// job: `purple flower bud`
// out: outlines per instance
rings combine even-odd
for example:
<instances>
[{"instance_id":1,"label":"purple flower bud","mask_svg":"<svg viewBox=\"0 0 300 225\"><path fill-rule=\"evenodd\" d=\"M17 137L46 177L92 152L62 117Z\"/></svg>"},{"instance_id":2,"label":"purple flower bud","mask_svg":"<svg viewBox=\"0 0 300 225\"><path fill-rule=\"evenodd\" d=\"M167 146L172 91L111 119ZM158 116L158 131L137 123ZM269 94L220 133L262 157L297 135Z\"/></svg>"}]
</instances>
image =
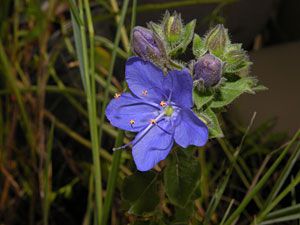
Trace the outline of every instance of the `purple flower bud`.
<instances>
[{"instance_id":1,"label":"purple flower bud","mask_svg":"<svg viewBox=\"0 0 300 225\"><path fill-rule=\"evenodd\" d=\"M203 56L195 63L194 68L194 80L202 80L205 87L211 87L219 83L222 73L222 61L213 55L208 53Z\"/></svg>"},{"instance_id":2,"label":"purple flower bud","mask_svg":"<svg viewBox=\"0 0 300 225\"><path fill-rule=\"evenodd\" d=\"M138 26L133 29L132 40L132 48L134 53L145 60L148 60L153 61L153 60L161 58L162 56L159 46L157 42L157 38L155 38L154 33L150 30L146 28L139 26Z\"/></svg>"}]
</instances>

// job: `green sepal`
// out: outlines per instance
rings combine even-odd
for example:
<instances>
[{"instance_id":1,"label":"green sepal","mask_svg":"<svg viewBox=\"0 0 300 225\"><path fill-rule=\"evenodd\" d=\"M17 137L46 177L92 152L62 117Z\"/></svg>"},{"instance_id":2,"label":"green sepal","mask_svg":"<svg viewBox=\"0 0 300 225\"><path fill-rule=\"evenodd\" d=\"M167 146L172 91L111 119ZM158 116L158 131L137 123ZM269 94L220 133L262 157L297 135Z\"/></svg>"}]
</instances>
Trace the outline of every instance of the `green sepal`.
<instances>
[{"instance_id":1,"label":"green sepal","mask_svg":"<svg viewBox=\"0 0 300 225\"><path fill-rule=\"evenodd\" d=\"M194 56L196 56L196 58L199 58L204 55L207 51L207 49L205 47L204 41L198 34L194 34L193 44L192 48Z\"/></svg>"},{"instance_id":2,"label":"green sepal","mask_svg":"<svg viewBox=\"0 0 300 225\"><path fill-rule=\"evenodd\" d=\"M200 178L200 168L199 161L194 158L192 149L179 149L179 150L170 155L169 154L167 165L164 171L164 181L165 191L171 203L179 207L185 207L188 203L194 193Z\"/></svg>"},{"instance_id":3,"label":"green sepal","mask_svg":"<svg viewBox=\"0 0 300 225\"><path fill-rule=\"evenodd\" d=\"M193 93L193 97L194 103L197 109L200 110L204 105L208 103L212 100L213 100L213 92L209 90L201 90L201 91L196 88L194 88Z\"/></svg>"},{"instance_id":4,"label":"green sepal","mask_svg":"<svg viewBox=\"0 0 300 225\"><path fill-rule=\"evenodd\" d=\"M225 62L226 62L224 66L224 72L227 73L234 73L238 75L238 73L246 68L250 67L251 63L248 56L246 52L242 49L229 48L226 52L225 52L223 57Z\"/></svg>"},{"instance_id":5,"label":"green sepal","mask_svg":"<svg viewBox=\"0 0 300 225\"><path fill-rule=\"evenodd\" d=\"M137 172L134 174L125 178L122 188L122 197L129 205L128 213L133 214L137 216L149 216L154 214L157 206L160 200L158 194L158 190L157 179L158 175L152 171L146 172Z\"/></svg>"},{"instance_id":6,"label":"green sepal","mask_svg":"<svg viewBox=\"0 0 300 225\"><path fill-rule=\"evenodd\" d=\"M256 86L257 80L256 80L252 77L243 77L233 82L226 81L220 87L214 99L210 105L211 108L218 108L223 107L229 104L243 93L247 93L254 94L253 88Z\"/></svg>"},{"instance_id":7,"label":"green sepal","mask_svg":"<svg viewBox=\"0 0 300 225\"><path fill-rule=\"evenodd\" d=\"M209 130L209 138L217 138L224 137L223 131L222 130L217 116L214 111L210 108L208 108L204 111L200 112L198 110L197 114L203 121L204 119Z\"/></svg>"},{"instance_id":8,"label":"green sepal","mask_svg":"<svg viewBox=\"0 0 300 225\"><path fill-rule=\"evenodd\" d=\"M163 31L162 26L151 21L151 23L150 21L147 25L147 27L157 34L158 36L162 38L163 36Z\"/></svg>"}]
</instances>

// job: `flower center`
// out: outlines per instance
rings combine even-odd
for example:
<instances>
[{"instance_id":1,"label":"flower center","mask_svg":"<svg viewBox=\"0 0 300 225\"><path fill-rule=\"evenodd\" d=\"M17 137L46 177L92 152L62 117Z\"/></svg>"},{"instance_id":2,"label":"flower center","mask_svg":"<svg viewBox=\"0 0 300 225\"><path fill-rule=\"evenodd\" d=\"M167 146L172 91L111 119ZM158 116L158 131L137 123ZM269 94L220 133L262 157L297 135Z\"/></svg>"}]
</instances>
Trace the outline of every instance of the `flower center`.
<instances>
[{"instance_id":1,"label":"flower center","mask_svg":"<svg viewBox=\"0 0 300 225\"><path fill-rule=\"evenodd\" d=\"M164 111L165 115L170 117L170 115L171 117L174 111L173 107L171 106L167 106Z\"/></svg>"}]
</instances>

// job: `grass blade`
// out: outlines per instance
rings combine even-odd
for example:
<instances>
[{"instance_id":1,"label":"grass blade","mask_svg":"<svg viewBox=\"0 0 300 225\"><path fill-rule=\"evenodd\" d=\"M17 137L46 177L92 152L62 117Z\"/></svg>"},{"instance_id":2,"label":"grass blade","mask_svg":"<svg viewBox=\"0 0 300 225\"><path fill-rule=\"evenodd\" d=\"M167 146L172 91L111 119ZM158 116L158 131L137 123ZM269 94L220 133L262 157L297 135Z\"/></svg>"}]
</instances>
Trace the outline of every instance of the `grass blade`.
<instances>
[{"instance_id":1,"label":"grass blade","mask_svg":"<svg viewBox=\"0 0 300 225\"><path fill-rule=\"evenodd\" d=\"M50 200L51 188L51 164L52 152L54 136L54 123L52 123L50 130L49 136L48 136L46 160L45 163L44 174L43 178L44 180L43 185L44 183L44 196L43 215L43 223L44 225L48 225L49 223L49 210L51 202Z\"/></svg>"},{"instance_id":2,"label":"grass blade","mask_svg":"<svg viewBox=\"0 0 300 225\"><path fill-rule=\"evenodd\" d=\"M95 82L94 45L94 33L93 26L89 4L87 0L84 1L84 8L81 0L80 0L78 8L79 14L79 18L84 22L84 12L85 12L87 19L90 47L90 55L88 55L87 46L86 29L84 24L80 24L75 20L75 16L71 10L73 29L74 33L77 56L79 60L80 67L80 71L84 88L86 93L87 99L88 114L92 147L93 163L95 188L96 208L95 212L97 220L96 221L98 225L102 224L101 223L102 217L102 183L100 164L100 160L99 151L100 147L97 123L96 94ZM74 4L75 5L74 0L72 0Z\"/></svg>"},{"instance_id":3,"label":"grass blade","mask_svg":"<svg viewBox=\"0 0 300 225\"><path fill-rule=\"evenodd\" d=\"M256 223L258 223L264 219L264 218L287 194L291 192L292 189L300 183L300 173L299 171L296 177L274 200L260 213L256 219Z\"/></svg>"},{"instance_id":4,"label":"grass blade","mask_svg":"<svg viewBox=\"0 0 300 225\"><path fill-rule=\"evenodd\" d=\"M282 186L286 180L296 162L299 160L300 150L300 142L291 155L288 161L285 166L280 175L277 179L277 181L271 191L264 205L265 206L264 208L269 205L274 198L275 198L279 191Z\"/></svg>"},{"instance_id":5,"label":"grass blade","mask_svg":"<svg viewBox=\"0 0 300 225\"><path fill-rule=\"evenodd\" d=\"M272 225L278 223L283 224L281 223L293 220L300 219L300 213L295 214L291 215L278 218L274 219L272 219L265 221L261 223L258 224L260 225L267 225L271 224Z\"/></svg>"},{"instance_id":6,"label":"grass blade","mask_svg":"<svg viewBox=\"0 0 300 225\"><path fill-rule=\"evenodd\" d=\"M277 210L268 214L266 217L266 220L273 219L277 218L291 215L295 214L299 214L300 210L300 204L296 204L298 205L291 206L283 209Z\"/></svg>"},{"instance_id":7,"label":"grass blade","mask_svg":"<svg viewBox=\"0 0 300 225\"><path fill-rule=\"evenodd\" d=\"M298 130L298 131L294 136L287 147L285 148L276 160L272 165L267 171L265 174L256 185L251 192L247 194L240 204L239 206L233 213L225 223L225 225L231 225L240 215L246 207L248 204L253 198L261 189L264 186L279 164L284 158L294 143L298 138L300 135L300 130Z\"/></svg>"},{"instance_id":8,"label":"grass blade","mask_svg":"<svg viewBox=\"0 0 300 225\"><path fill-rule=\"evenodd\" d=\"M236 200L232 199L229 204L228 208L227 208L226 212L225 212L221 222L220 225L223 225L228 216L235 201Z\"/></svg>"}]
</instances>

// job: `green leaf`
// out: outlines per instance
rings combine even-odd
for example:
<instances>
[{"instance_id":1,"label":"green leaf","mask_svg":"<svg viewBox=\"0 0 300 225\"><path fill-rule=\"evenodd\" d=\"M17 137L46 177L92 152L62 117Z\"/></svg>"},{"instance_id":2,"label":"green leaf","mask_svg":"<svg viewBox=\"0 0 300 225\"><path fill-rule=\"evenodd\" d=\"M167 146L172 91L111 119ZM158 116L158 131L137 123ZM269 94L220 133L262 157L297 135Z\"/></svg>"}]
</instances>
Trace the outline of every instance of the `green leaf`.
<instances>
[{"instance_id":1,"label":"green leaf","mask_svg":"<svg viewBox=\"0 0 300 225\"><path fill-rule=\"evenodd\" d=\"M171 202L175 205L181 207L185 207L191 198L196 188L199 181L200 175L200 166L198 161L194 158L192 154L192 150L187 149L183 150L180 149L173 154L169 156L169 160L167 165L164 171L164 180L165 190L168 197Z\"/></svg>"},{"instance_id":2,"label":"green leaf","mask_svg":"<svg viewBox=\"0 0 300 225\"><path fill-rule=\"evenodd\" d=\"M192 48L194 56L196 56L198 58L205 54L207 50L204 45L204 43L200 36L197 34L195 34L194 37L193 42L193 46Z\"/></svg>"},{"instance_id":3,"label":"green leaf","mask_svg":"<svg viewBox=\"0 0 300 225\"><path fill-rule=\"evenodd\" d=\"M209 137L212 138L217 138L224 137L224 135L219 123L217 116L213 111L211 108L207 108L204 112L200 113L200 118L202 114L204 115L205 119L208 119L208 121L207 125L209 129Z\"/></svg>"},{"instance_id":4,"label":"green leaf","mask_svg":"<svg viewBox=\"0 0 300 225\"><path fill-rule=\"evenodd\" d=\"M193 93L193 99L197 109L199 110L200 109L206 104L210 102L213 98L213 94L209 91L200 91L196 88L194 88Z\"/></svg>"},{"instance_id":5,"label":"green leaf","mask_svg":"<svg viewBox=\"0 0 300 225\"><path fill-rule=\"evenodd\" d=\"M157 174L152 171L147 172L137 172L134 174L125 178L122 189L122 195L123 199L129 203L130 207L128 211L130 213L139 216L152 215L156 208L159 202L159 199L157 187Z\"/></svg>"},{"instance_id":6,"label":"green leaf","mask_svg":"<svg viewBox=\"0 0 300 225\"><path fill-rule=\"evenodd\" d=\"M251 89L255 86L256 82L257 81L250 77L243 77L238 80L234 82L226 82L221 86L219 90L219 94L209 107L214 108L218 108L223 107L229 104L238 97L245 92L253 94L256 93Z\"/></svg>"},{"instance_id":7,"label":"green leaf","mask_svg":"<svg viewBox=\"0 0 300 225\"><path fill-rule=\"evenodd\" d=\"M169 53L169 55L174 56L181 53L185 52L186 49L189 44L192 40L193 39L194 31L196 23L196 20L192 20L191 22L186 25L184 29L184 33L182 35L182 39L181 39L179 44L174 48L171 49Z\"/></svg>"},{"instance_id":8,"label":"green leaf","mask_svg":"<svg viewBox=\"0 0 300 225\"><path fill-rule=\"evenodd\" d=\"M172 224L181 225L188 225L191 217L194 212L194 202L192 201L190 201L184 208L178 207L175 206L175 218L172 222Z\"/></svg>"}]
</instances>

